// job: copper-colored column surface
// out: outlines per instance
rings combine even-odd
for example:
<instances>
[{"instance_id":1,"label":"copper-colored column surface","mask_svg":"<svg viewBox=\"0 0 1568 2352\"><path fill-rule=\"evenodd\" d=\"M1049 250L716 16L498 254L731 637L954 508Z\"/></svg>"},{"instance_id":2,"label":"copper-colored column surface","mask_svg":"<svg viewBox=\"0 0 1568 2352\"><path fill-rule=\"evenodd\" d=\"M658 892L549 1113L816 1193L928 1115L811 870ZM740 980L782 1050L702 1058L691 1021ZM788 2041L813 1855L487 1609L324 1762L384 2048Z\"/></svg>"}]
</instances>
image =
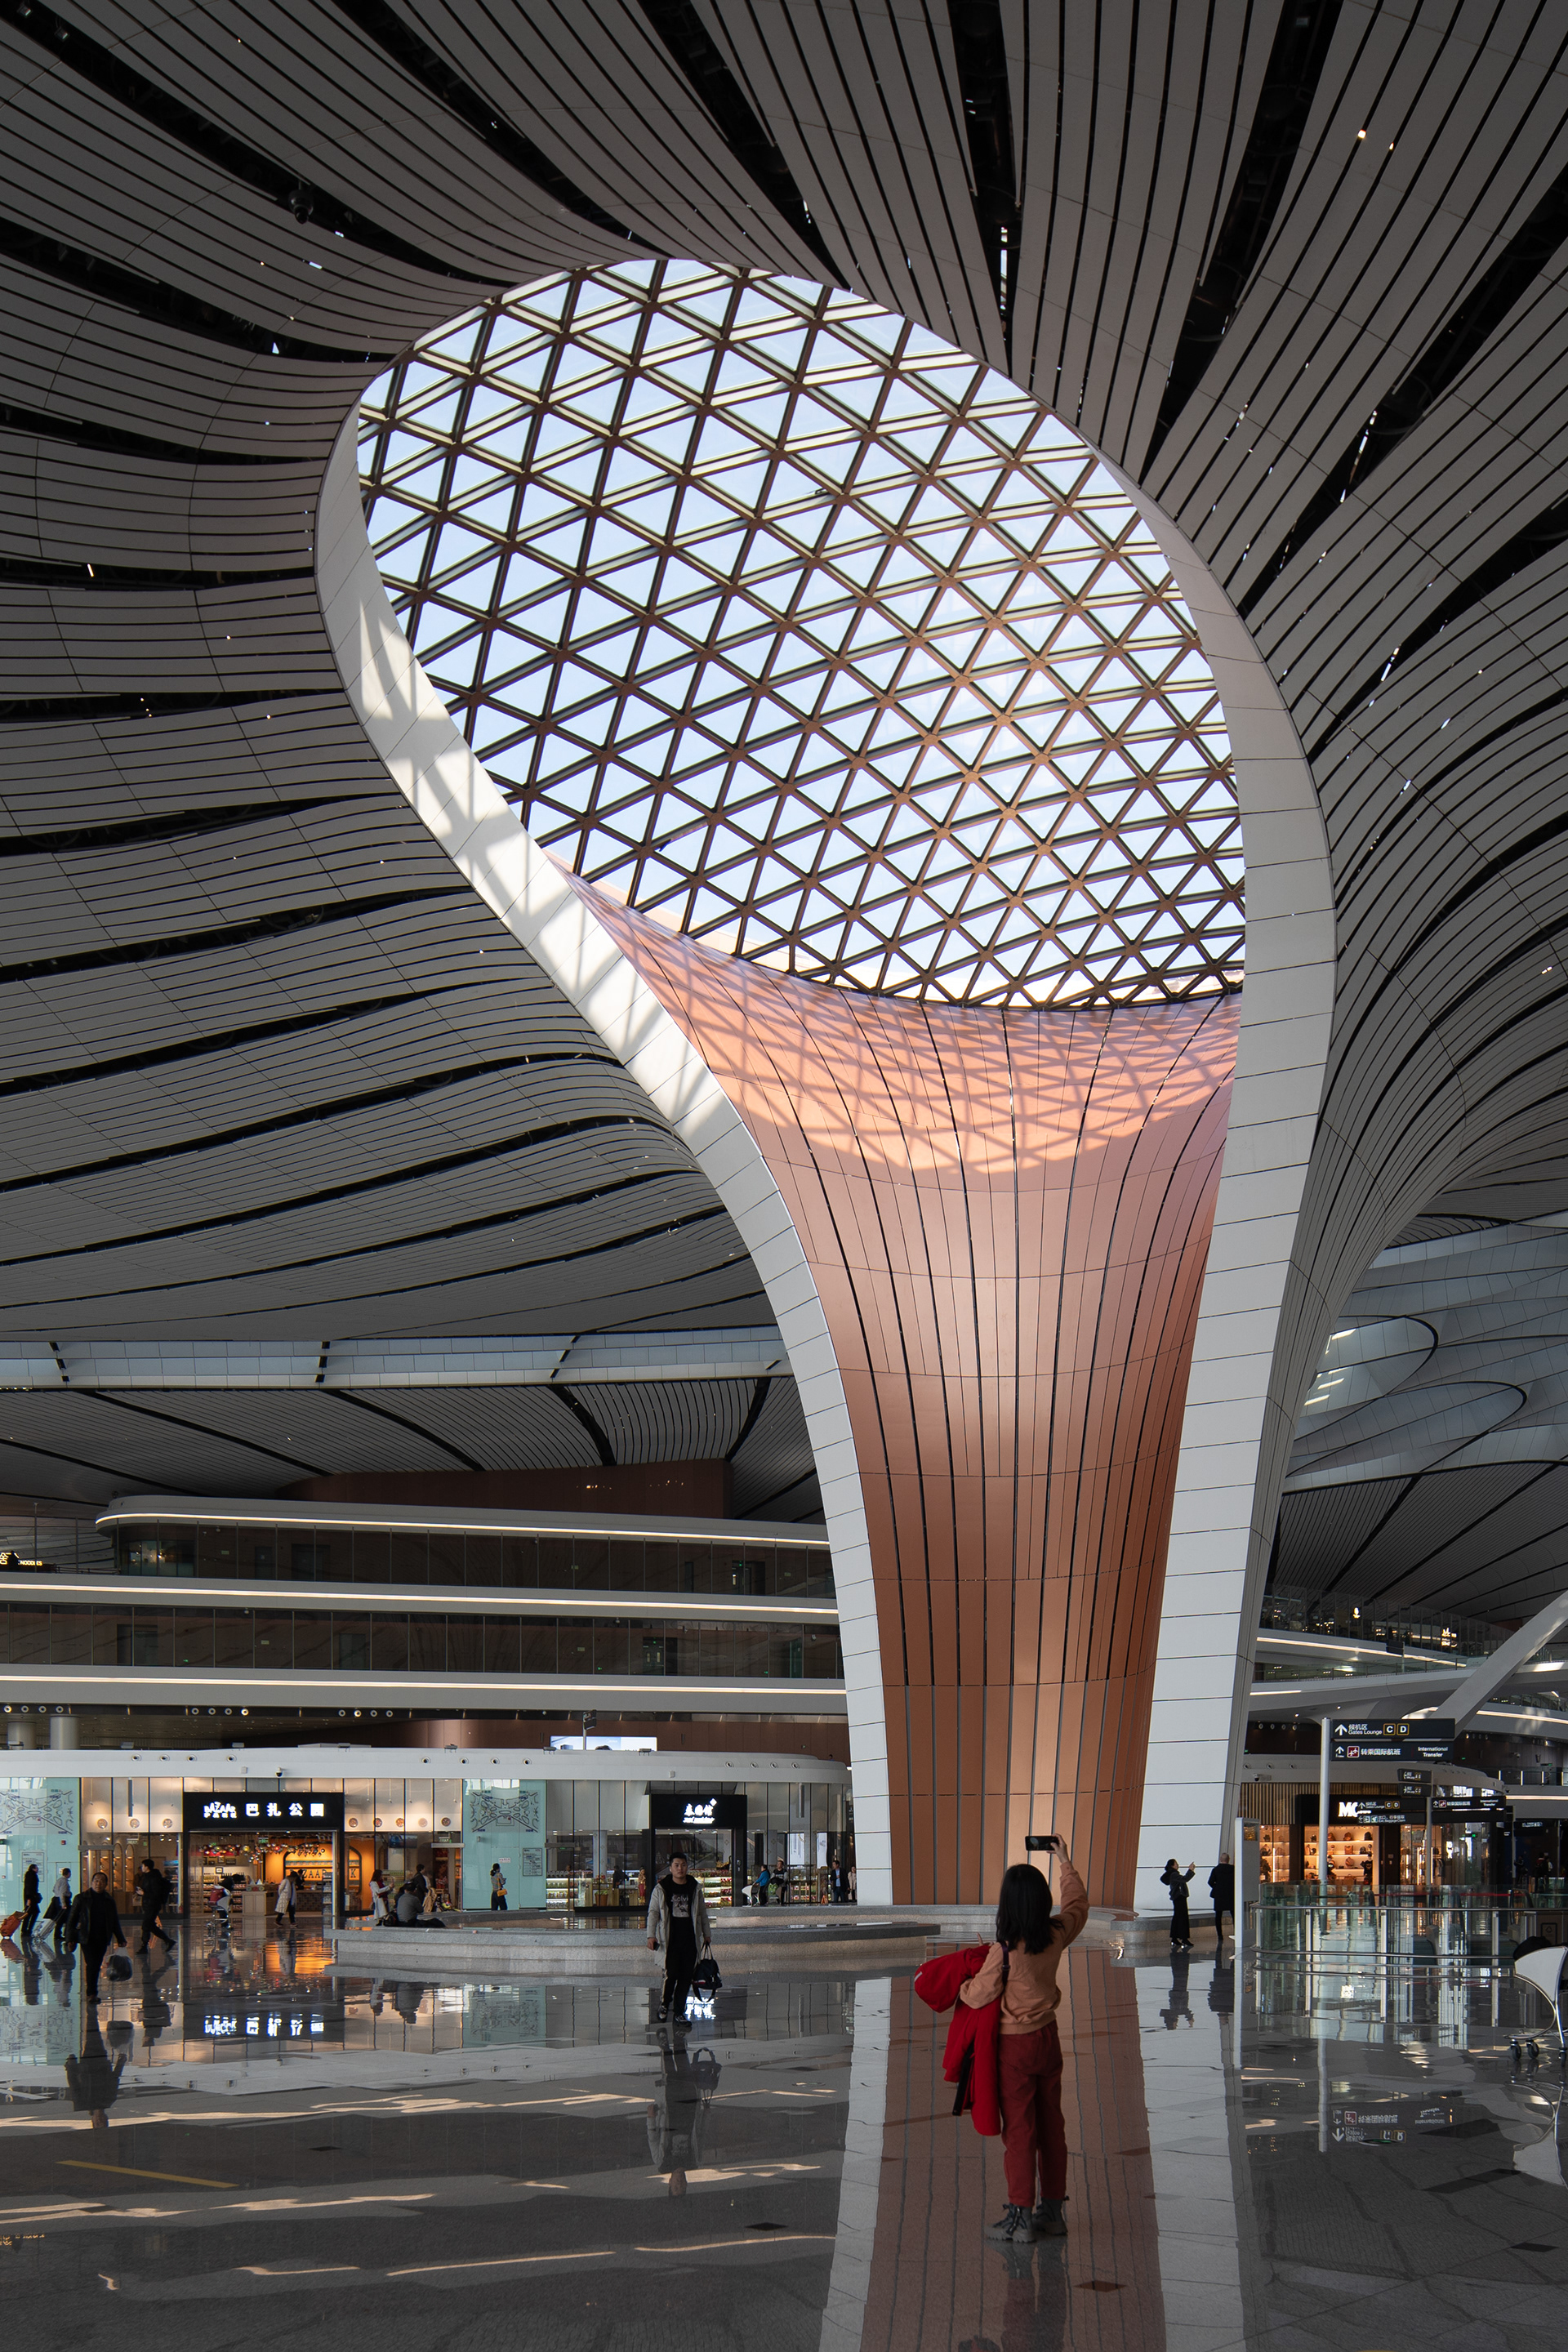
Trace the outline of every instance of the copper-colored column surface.
<instances>
[{"instance_id":1,"label":"copper-colored column surface","mask_svg":"<svg viewBox=\"0 0 1568 2352\"><path fill-rule=\"evenodd\" d=\"M735 1104L780 1189L816 1280L844 1380L869 1528L887 1713L896 1901L986 1899L1030 1828L1064 1832L1099 1904L1131 1901L1166 1547L1186 1383L1225 1135L1239 1015L1235 998L1070 1013L939 1007L806 982L711 952L584 891Z\"/></svg>"}]
</instances>

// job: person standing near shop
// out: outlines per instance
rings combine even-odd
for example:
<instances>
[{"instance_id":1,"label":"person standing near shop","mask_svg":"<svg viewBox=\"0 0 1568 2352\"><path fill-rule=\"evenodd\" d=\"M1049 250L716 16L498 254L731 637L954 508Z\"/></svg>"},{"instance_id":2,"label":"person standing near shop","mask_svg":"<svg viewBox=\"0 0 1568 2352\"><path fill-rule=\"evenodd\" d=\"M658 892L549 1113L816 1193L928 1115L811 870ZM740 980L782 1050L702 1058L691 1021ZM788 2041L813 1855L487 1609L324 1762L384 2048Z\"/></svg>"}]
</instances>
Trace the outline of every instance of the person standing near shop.
<instances>
[{"instance_id":1,"label":"person standing near shop","mask_svg":"<svg viewBox=\"0 0 1568 2352\"><path fill-rule=\"evenodd\" d=\"M161 1924L161 1913L171 1891L170 1881L150 1857L143 1864L138 1877L137 1887L141 1907L141 1941L138 1950L143 1954L148 1952L153 1936L157 1935L167 1949L174 1949L174 1939Z\"/></svg>"},{"instance_id":2,"label":"person standing near shop","mask_svg":"<svg viewBox=\"0 0 1568 2352\"><path fill-rule=\"evenodd\" d=\"M23 1915L20 1932L24 1944L30 1941L38 1917L41 1906L40 1878L37 1862L28 1859L26 1867L23 1885Z\"/></svg>"},{"instance_id":3,"label":"person standing near shop","mask_svg":"<svg viewBox=\"0 0 1568 2352\"><path fill-rule=\"evenodd\" d=\"M286 1870L280 1879L275 1904L275 1920L279 1934L292 1936L294 1932L297 1898L294 1873Z\"/></svg>"},{"instance_id":4,"label":"person standing near shop","mask_svg":"<svg viewBox=\"0 0 1568 2352\"><path fill-rule=\"evenodd\" d=\"M76 1897L68 1925L68 1937L73 1946L82 1951L86 1969L85 2000L97 2001L100 1969L111 1942L123 1950L127 1942L105 1872L94 1872L89 1888Z\"/></svg>"},{"instance_id":5,"label":"person standing near shop","mask_svg":"<svg viewBox=\"0 0 1568 2352\"><path fill-rule=\"evenodd\" d=\"M657 1882L647 1914L647 1947L651 1951L663 1948L665 1962L658 2021L662 2024L673 2011L677 2024L683 2022L692 1974L700 1952L711 1947L709 1919L701 1885L689 1873L684 1854L678 1849L671 1855L668 1875Z\"/></svg>"},{"instance_id":6,"label":"person standing near shop","mask_svg":"<svg viewBox=\"0 0 1568 2352\"><path fill-rule=\"evenodd\" d=\"M1184 1875L1175 1858L1171 1857L1160 1881L1169 1890L1173 1909L1170 1941L1174 1949L1191 1949L1191 1939L1188 1887L1195 1874L1195 1865L1190 1863Z\"/></svg>"},{"instance_id":7,"label":"person standing near shop","mask_svg":"<svg viewBox=\"0 0 1568 2352\"><path fill-rule=\"evenodd\" d=\"M1216 1931L1216 1946L1223 1946L1225 1938L1225 1916L1228 1914L1235 1928L1235 1871L1228 1851L1221 1853L1215 1867L1209 1874L1207 1882L1214 1907Z\"/></svg>"},{"instance_id":8,"label":"person standing near shop","mask_svg":"<svg viewBox=\"0 0 1568 2352\"><path fill-rule=\"evenodd\" d=\"M998 2048L1006 2205L1001 2218L986 2228L985 2236L1005 2245L1025 2247L1039 2238L1065 2235L1062 2205L1066 2199L1067 2149L1060 2094L1063 2061L1056 2017L1060 1999L1058 1973L1062 1954L1087 1925L1088 1894L1064 1847L1058 1848L1062 1905L1054 1913L1050 1885L1033 1864L1014 1864L1004 1876L995 1923L995 1938L979 1972L961 1987L960 2000L977 2010L1000 2000Z\"/></svg>"},{"instance_id":9,"label":"person standing near shop","mask_svg":"<svg viewBox=\"0 0 1568 2352\"><path fill-rule=\"evenodd\" d=\"M500 1862L492 1863L489 1874L490 1884L490 1908L492 1912L506 1912L508 1907L506 1885Z\"/></svg>"},{"instance_id":10,"label":"person standing near shop","mask_svg":"<svg viewBox=\"0 0 1568 2352\"><path fill-rule=\"evenodd\" d=\"M757 1874L754 1885L754 1899L758 1906L765 1906L768 1902L771 1882L771 1874L764 1860Z\"/></svg>"}]
</instances>

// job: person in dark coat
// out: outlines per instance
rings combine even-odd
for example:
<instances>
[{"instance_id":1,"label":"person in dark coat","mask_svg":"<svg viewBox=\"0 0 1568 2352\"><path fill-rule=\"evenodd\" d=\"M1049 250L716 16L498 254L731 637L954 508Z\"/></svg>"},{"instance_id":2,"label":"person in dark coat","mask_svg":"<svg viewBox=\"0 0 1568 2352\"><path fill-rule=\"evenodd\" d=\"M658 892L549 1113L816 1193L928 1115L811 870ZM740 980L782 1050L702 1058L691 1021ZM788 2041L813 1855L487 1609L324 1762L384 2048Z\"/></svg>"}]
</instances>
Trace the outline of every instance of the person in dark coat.
<instances>
[{"instance_id":1,"label":"person in dark coat","mask_svg":"<svg viewBox=\"0 0 1568 2352\"><path fill-rule=\"evenodd\" d=\"M1169 1889L1173 1909L1171 1941L1173 1949L1190 1949L1192 1937L1187 1888L1195 1874L1195 1865L1190 1864L1184 1874L1175 1858L1171 1857L1160 1881Z\"/></svg>"},{"instance_id":2,"label":"person in dark coat","mask_svg":"<svg viewBox=\"0 0 1568 2352\"><path fill-rule=\"evenodd\" d=\"M111 1942L123 1950L127 1942L106 1874L100 1870L92 1875L89 1888L80 1893L73 1905L68 1924L68 1937L82 1952L86 1969L84 1999L89 2002L97 2000L100 1969Z\"/></svg>"},{"instance_id":3,"label":"person in dark coat","mask_svg":"<svg viewBox=\"0 0 1568 2352\"><path fill-rule=\"evenodd\" d=\"M1225 1916L1228 1914L1235 1928L1235 1870L1228 1853L1222 1853L1215 1868L1209 1873L1207 1882L1215 1912L1217 1944L1222 1946L1225 1938Z\"/></svg>"},{"instance_id":4,"label":"person in dark coat","mask_svg":"<svg viewBox=\"0 0 1568 2352\"><path fill-rule=\"evenodd\" d=\"M174 1950L175 1939L162 1927L160 1914L172 1891L169 1880L154 1862L150 1859L143 1864L136 1883L141 1907L141 1942L138 1949L144 1954L148 1951L153 1936L156 1935L169 1950Z\"/></svg>"},{"instance_id":5,"label":"person in dark coat","mask_svg":"<svg viewBox=\"0 0 1568 2352\"><path fill-rule=\"evenodd\" d=\"M29 1859L26 1868L23 1885L23 1916L20 1931L24 1945L30 1941L37 1920L41 1906L40 1878L37 1863Z\"/></svg>"}]
</instances>

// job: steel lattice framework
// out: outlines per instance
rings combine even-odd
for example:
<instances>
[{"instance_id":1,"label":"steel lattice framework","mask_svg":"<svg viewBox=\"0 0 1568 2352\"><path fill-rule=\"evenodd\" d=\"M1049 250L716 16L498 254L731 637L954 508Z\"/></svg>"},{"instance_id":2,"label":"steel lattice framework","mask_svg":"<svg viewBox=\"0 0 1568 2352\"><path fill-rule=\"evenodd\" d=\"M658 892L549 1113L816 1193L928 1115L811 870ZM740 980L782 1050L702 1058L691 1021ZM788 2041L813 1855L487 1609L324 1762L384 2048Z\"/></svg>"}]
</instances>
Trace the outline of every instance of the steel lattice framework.
<instances>
[{"instance_id":1,"label":"steel lattice framework","mask_svg":"<svg viewBox=\"0 0 1568 2352\"><path fill-rule=\"evenodd\" d=\"M1124 494L1080 439L1005 378L858 296L688 265L640 263L551 278L471 312L382 379L364 402L362 455L371 531L395 603L430 676L534 835L589 881L714 947L818 980L947 1002L1040 1004L1176 999L1237 986L1242 971L1242 850L1225 728L1212 677L1163 556Z\"/></svg>"}]
</instances>

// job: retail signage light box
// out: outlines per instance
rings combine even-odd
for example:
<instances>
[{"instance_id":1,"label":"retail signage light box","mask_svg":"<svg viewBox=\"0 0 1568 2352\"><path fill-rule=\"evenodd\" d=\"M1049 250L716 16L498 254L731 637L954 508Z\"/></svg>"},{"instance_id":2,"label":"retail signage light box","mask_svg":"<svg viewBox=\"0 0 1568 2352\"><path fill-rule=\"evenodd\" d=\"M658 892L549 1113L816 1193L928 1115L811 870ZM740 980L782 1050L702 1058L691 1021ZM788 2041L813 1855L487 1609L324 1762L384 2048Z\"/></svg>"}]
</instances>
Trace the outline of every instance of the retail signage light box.
<instances>
[{"instance_id":1,"label":"retail signage light box","mask_svg":"<svg viewBox=\"0 0 1568 2352\"><path fill-rule=\"evenodd\" d=\"M245 1791L184 1792L184 1826L186 1833L204 1832L218 1835L264 1832L302 1835L323 1834L343 1827L343 1798L342 1792L284 1791L274 1793Z\"/></svg>"},{"instance_id":2,"label":"retail signage light box","mask_svg":"<svg viewBox=\"0 0 1568 2352\"><path fill-rule=\"evenodd\" d=\"M1449 1761L1457 1727L1453 1718L1424 1718L1356 1719L1332 1720L1330 1728L1331 1759L1337 1762L1443 1763Z\"/></svg>"}]
</instances>

